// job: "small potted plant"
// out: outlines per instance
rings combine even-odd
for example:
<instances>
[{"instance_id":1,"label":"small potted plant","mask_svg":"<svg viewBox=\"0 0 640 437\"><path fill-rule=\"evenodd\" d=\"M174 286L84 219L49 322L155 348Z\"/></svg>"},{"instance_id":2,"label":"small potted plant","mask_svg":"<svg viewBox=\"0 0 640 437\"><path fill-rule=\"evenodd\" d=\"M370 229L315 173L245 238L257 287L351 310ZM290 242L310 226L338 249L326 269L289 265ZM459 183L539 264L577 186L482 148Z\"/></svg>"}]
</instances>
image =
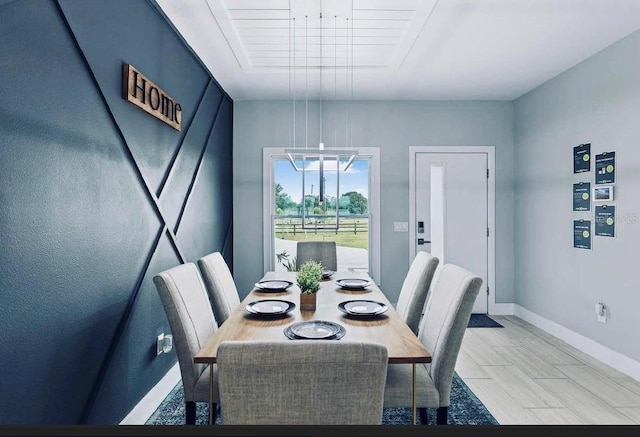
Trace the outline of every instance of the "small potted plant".
<instances>
[{"instance_id":1,"label":"small potted plant","mask_svg":"<svg viewBox=\"0 0 640 437\"><path fill-rule=\"evenodd\" d=\"M320 287L320 281L322 277L323 268L320 263L313 261L306 261L300 268L297 277L297 283L301 291L300 304L301 311L314 311L316 308L316 294Z\"/></svg>"}]
</instances>

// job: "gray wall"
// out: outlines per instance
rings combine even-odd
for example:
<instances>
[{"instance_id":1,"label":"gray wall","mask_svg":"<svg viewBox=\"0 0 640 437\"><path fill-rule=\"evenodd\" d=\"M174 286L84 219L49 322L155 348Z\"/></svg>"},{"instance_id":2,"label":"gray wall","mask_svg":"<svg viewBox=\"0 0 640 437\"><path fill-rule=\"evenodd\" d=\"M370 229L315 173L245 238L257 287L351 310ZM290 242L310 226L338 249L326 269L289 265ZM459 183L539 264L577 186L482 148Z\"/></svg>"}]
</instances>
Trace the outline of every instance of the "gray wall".
<instances>
[{"instance_id":1,"label":"gray wall","mask_svg":"<svg viewBox=\"0 0 640 437\"><path fill-rule=\"evenodd\" d=\"M640 32L636 32L515 101L516 184L515 233L516 277L516 302L525 308L636 360L640 360L640 342L634 341L640 302L637 271L640 240L640 149L638 145L640 134ZM575 145L591 142L591 155L615 150L617 167L615 195L617 222L615 238L594 237L591 250L573 249L572 220L593 218L593 203L591 213L572 212L572 183L585 180L594 183L594 164L590 173L573 175L572 150ZM594 307L596 301L603 301L609 308L608 324L597 323Z\"/></svg>"},{"instance_id":2,"label":"gray wall","mask_svg":"<svg viewBox=\"0 0 640 437\"><path fill-rule=\"evenodd\" d=\"M416 102L360 101L351 103L354 146L380 146L382 219L381 226L381 286L391 301L396 301L409 265L409 248L408 233L393 233L393 221L409 221L409 146L496 146L496 228L497 302L512 302L514 298L513 217L513 108L511 102ZM235 276L240 294L246 294L263 274L262 194L262 147L289 147L291 103L286 101L239 101L234 104L234 254ZM334 137L334 107L338 107L339 114L344 114L344 103L324 101L324 138L328 148ZM309 113L309 144L318 145L319 123L318 106L313 104ZM304 112L299 111L296 124L298 145L304 140ZM337 129L338 138L344 138L344 126L341 121ZM304 101L296 106L303 108Z\"/></svg>"},{"instance_id":3,"label":"gray wall","mask_svg":"<svg viewBox=\"0 0 640 437\"><path fill-rule=\"evenodd\" d=\"M19 0L0 3L0 233L0 318L2 341L0 352L0 424L117 424L176 362L175 352L155 357L155 337L170 329L152 279L157 272L220 249L231 263L231 161L233 103L151 3L145 0L67 0L61 1ZM183 105L183 130L179 132L120 98L122 62L131 63ZM165 223L178 234L175 242L165 233Z\"/></svg>"}]
</instances>

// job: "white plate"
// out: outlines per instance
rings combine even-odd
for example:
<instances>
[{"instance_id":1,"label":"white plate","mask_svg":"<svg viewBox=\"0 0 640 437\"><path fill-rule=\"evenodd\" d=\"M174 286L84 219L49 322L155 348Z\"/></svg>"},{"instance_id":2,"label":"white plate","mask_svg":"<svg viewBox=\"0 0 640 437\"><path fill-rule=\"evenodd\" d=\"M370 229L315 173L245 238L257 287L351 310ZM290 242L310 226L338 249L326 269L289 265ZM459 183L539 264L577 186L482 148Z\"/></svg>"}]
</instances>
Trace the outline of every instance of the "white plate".
<instances>
[{"instance_id":1,"label":"white plate","mask_svg":"<svg viewBox=\"0 0 640 437\"><path fill-rule=\"evenodd\" d=\"M332 322L324 321L310 321L308 322L302 322L292 325L290 329L293 334L301 338L312 339L321 339L333 337L340 332L340 325Z\"/></svg>"},{"instance_id":2,"label":"white plate","mask_svg":"<svg viewBox=\"0 0 640 437\"><path fill-rule=\"evenodd\" d=\"M363 289L372 284L371 281L362 279L354 278L349 279L340 279L335 281L336 284L342 288L347 289L352 289L356 290Z\"/></svg>"},{"instance_id":3,"label":"white plate","mask_svg":"<svg viewBox=\"0 0 640 437\"><path fill-rule=\"evenodd\" d=\"M338 307L341 311L349 315L356 316L376 316L385 313L388 309L386 304L379 302L368 300L353 300L340 303Z\"/></svg>"},{"instance_id":4,"label":"white plate","mask_svg":"<svg viewBox=\"0 0 640 437\"><path fill-rule=\"evenodd\" d=\"M354 301L346 302L344 305L345 310L350 313L356 314L367 315L375 315L379 314L387 309L386 305L382 303L373 301L358 300L360 301Z\"/></svg>"},{"instance_id":5,"label":"white plate","mask_svg":"<svg viewBox=\"0 0 640 437\"><path fill-rule=\"evenodd\" d=\"M268 291L284 291L292 285L294 284L290 281L282 280L264 280L255 284L255 287L261 290Z\"/></svg>"},{"instance_id":6,"label":"white plate","mask_svg":"<svg viewBox=\"0 0 640 437\"><path fill-rule=\"evenodd\" d=\"M260 300L249 303L246 307L246 310L252 314L263 315L282 315L287 313L292 310L296 306L292 302L281 300Z\"/></svg>"},{"instance_id":7,"label":"white plate","mask_svg":"<svg viewBox=\"0 0 640 437\"><path fill-rule=\"evenodd\" d=\"M300 337L296 335L291 332L291 328L296 325L291 325L284 328L283 332L285 336L289 339L294 340L311 340L305 337ZM313 338L320 340L338 340L346 335L346 329L341 325L337 324L335 325L339 328L339 332L332 336L325 339L323 338Z\"/></svg>"}]
</instances>

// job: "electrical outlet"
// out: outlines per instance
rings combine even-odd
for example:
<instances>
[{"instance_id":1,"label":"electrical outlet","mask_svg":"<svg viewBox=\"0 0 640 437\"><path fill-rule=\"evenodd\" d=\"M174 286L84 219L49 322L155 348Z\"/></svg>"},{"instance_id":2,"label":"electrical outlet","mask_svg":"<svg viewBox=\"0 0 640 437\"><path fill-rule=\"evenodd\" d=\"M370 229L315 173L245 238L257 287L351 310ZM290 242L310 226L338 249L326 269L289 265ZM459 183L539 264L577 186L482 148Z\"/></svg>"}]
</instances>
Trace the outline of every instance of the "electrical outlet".
<instances>
[{"instance_id":1,"label":"electrical outlet","mask_svg":"<svg viewBox=\"0 0 640 437\"><path fill-rule=\"evenodd\" d=\"M164 342L165 334L163 333L157 336L157 345L156 354L159 355L163 353L164 349Z\"/></svg>"},{"instance_id":2,"label":"electrical outlet","mask_svg":"<svg viewBox=\"0 0 640 437\"><path fill-rule=\"evenodd\" d=\"M163 353L168 353L172 351L173 345L173 338L171 334L165 334L163 333L157 336L156 351L157 356Z\"/></svg>"},{"instance_id":3,"label":"electrical outlet","mask_svg":"<svg viewBox=\"0 0 640 437\"><path fill-rule=\"evenodd\" d=\"M596 302L595 306L595 310L597 317L598 322L602 323L606 323L607 321L607 308L604 303L600 302Z\"/></svg>"}]
</instances>

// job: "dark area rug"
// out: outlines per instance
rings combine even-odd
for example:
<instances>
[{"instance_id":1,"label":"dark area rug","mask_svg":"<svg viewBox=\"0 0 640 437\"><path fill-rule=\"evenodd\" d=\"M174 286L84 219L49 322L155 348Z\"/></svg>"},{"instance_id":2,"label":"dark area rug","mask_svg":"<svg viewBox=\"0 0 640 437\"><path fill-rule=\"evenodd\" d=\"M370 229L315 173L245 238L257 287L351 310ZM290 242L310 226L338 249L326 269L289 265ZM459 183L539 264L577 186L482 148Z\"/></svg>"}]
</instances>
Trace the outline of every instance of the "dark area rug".
<instances>
[{"instance_id":1,"label":"dark area rug","mask_svg":"<svg viewBox=\"0 0 640 437\"><path fill-rule=\"evenodd\" d=\"M503 326L485 314L472 314L468 324L468 328L503 328Z\"/></svg>"},{"instance_id":2,"label":"dark area rug","mask_svg":"<svg viewBox=\"0 0 640 437\"><path fill-rule=\"evenodd\" d=\"M499 425L495 419L456 373L453 379L451 394L451 403L448 416L449 424L454 425ZM146 425L180 425L185 423L185 417L184 394L181 381L164 400L147 421ZM397 408L391 409L385 408L383 412L383 425L410 425L412 421L412 412L410 408ZM208 423L208 403L197 403L196 424L203 425ZM429 424L435 424L435 409L428 411ZM222 424L219 409L216 413L216 424Z\"/></svg>"}]
</instances>

